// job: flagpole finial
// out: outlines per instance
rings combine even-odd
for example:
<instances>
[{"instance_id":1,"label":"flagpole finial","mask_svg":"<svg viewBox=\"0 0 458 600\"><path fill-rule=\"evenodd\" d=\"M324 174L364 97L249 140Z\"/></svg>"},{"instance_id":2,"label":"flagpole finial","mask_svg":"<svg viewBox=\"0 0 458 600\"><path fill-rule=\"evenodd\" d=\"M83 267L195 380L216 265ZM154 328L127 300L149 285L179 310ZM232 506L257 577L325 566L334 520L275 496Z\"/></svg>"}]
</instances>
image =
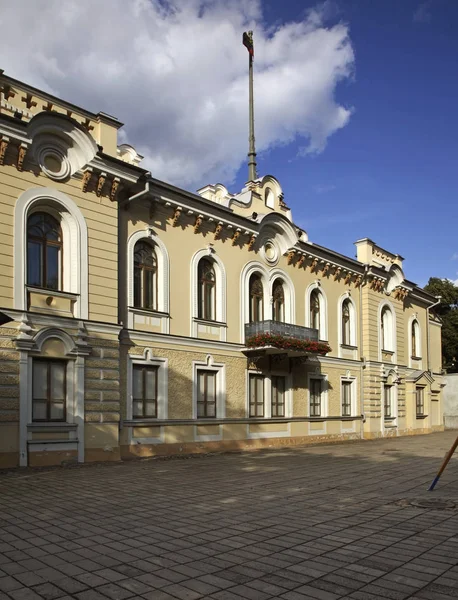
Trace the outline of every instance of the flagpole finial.
<instances>
[{"instance_id":1,"label":"flagpole finial","mask_svg":"<svg viewBox=\"0 0 458 600\"><path fill-rule=\"evenodd\" d=\"M249 181L253 181L257 178L256 165L257 167L256 159L254 125L254 103L253 80L253 62L254 54L253 31L243 32L243 45L247 48L249 55L249 146L248 159Z\"/></svg>"}]
</instances>

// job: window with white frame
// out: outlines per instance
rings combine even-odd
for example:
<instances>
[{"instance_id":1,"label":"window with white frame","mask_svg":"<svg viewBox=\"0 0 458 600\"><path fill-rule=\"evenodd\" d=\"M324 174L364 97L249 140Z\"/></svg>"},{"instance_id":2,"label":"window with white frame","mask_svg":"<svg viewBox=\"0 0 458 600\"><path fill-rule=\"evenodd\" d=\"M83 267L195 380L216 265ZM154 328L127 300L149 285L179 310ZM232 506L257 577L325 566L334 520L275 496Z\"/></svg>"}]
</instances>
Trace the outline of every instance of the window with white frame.
<instances>
[{"instance_id":1,"label":"window with white frame","mask_svg":"<svg viewBox=\"0 0 458 600\"><path fill-rule=\"evenodd\" d=\"M225 406L226 391L225 372L225 364L215 363L212 356L208 355L206 361L193 363L193 418L198 419L221 419L225 418L226 407Z\"/></svg>"},{"instance_id":2,"label":"window with white frame","mask_svg":"<svg viewBox=\"0 0 458 600\"><path fill-rule=\"evenodd\" d=\"M326 299L322 290L317 287L312 287L308 293L307 297L306 318L306 325L311 328L318 329L319 340L327 340L327 312Z\"/></svg>"},{"instance_id":3,"label":"window with white frame","mask_svg":"<svg viewBox=\"0 0 458 600\"><path fill-rule=\"evenodd\" d=\"M214 249L200 250L194 254L191 261L191 337L207 337L205 334L218 335L220 341L226 341L226 273L224 264Z\"/></svg>"},{"instance_id":4,"label":"window with white frame","mask_svg":"<svg viewBox=\"0 0 458 600\"><path fill-rule=\"evenodd\" d=\"M158 366L148 366L138 364L133 365L132 376L133 387L132 392L133 412L132 416L134 419L147 418L157 418L158 414L157 406L158 392Z\"/></svg>"},{"instance_id":5,"label":"window with white frame","mask_svg":"<svg viewBox=\"0 0 458 600\"><path fill-rule=\"evenodd\" d=\"M384 400L384 416L385 420L390 420L394 418L394 392L393 385L389 384L384 384L383 388Z\"/></svg>"},{"instance_id":6,"label":"window with white frame","mask_svg":"<svg viewBox=\"0 0 458 600\"><path fill-rule=\"evenodd\" d=\"M256 273L251 276L249 282L249 322L256 322L264 320L264 296L262 278Z\"/></svg>"},{"instance_id":7,"label":"window with white frame","mask_svg":"<svg viewBox=\"0 0 458 600\"><path fill-rule=\"evenodd\" d=\"M33 358L32 363L32 422L64 422L66 418L67 382L66 380L67 361L52 359Z\"/></svg>"},{"instance_id":8,"label":"window with white frame","mask_svg":"<svg viewBox=\"0 0 458 600\"><path fill-rule=\"evenodd\" d=\"M352 415L353 403L353 380L341 380L341 398L342 416L347 416L347 417Z\"/></svg>"},{"instance_id":9,"label":"window with white frame","mask_svg":"<svg viewBox=\"0 0 458 600\"><path fill-rule=\"evenodd\" d=\"M323 395L323 378L311 377L309 380L309 413L310 417L319 417L324 416Z\"/></svg>"},{"instance_id":10,"label":"window with white frame","mask_svg":"<svg viewBox=\"0 0 458 600\"><path fill-rule=\"evenodd\" d=\"M418 322L415 318L411 324L411 358L415 359L419 359L421 357L420 334L420 327Z\"/></svg>"},{"instance_id":11,"label":"window with white frame","mask_svg":"<svg viewBox=\"0 0 458 600\"><path fill-rule=\"evenodd\" d=\"M381 311L380 324L380 336L381 346L382 350L390 352L395 352L394 327L394 321L393 314L389 306L384 306Z\"/></svg>"},{"instance_id":12,"label":"window with white frame","mask_svg":"<svg viewBox=\"0 0 458 600\"><path fill-rule=\"evenodd\" d=\"M259 373L248 373L248 415L252 418L278 418L289 417L291 413L291 398L290 383L287 376L280 374L274 374L270 373L266 375Z\"/></svg>"},{"instance_id":13,"label":"window with white frame","mask_svg":"<svg viewBox=\"0 0 458 600\"><path fill-rule=\"evenodd\" d=\"M207 258L201 258L198 265L198 318L205 320L216 320L216 276L213 261Z\"/></svg>"},{"instance_id":14,"label":"window with white frame","mask_svg":"<svg viewBox=\"0 0 458 600\"><path fill-rule=\"evenodd\" d=\"M274 321L285 322L285 296L284 287L283 283L281 279L276 279L273 284L272 291L272 317Z\"/></svg>"},{"instance_id":15,"label":"window with white frame","mask_svg":"<svg viewBox=\"0 0 458 600\"><path fill-rule=\"evenodd\" d=\"M197 372L197 418L217 418L217 392L216 388L217 372L200 369Z\"/></svg>"},{"instance_id":16,"label":"window with white frame","mask_svg":"<svg viewBox=\"0 0 458 600\"><path fill-rule=\"evenodd\" d=\"M416 414L417 418L425 416L424 395L424 387L422 386L416 386L415 392L416 402Z\"/></svg>"},{"instance_id":17,"label":"window with white frame","mask_svg":"<svg viewBox=\"0 0 458 600\"><path fill-rule=\"evenodd\" d=\"M68 295L72 297L72 312L74 317L86 319L88 315L88 268L87 245L87 228L83 215L75 203L64 194L51 188L30 188L20 196L16 203L14 217L14 245L15 265L14 292L14 308L27 311L29 304L29 292L40 293L39 289L56 291L61 295Z\"/></svg>"},{"instance_id":18,"label":"window with white frame","mask_svg":"<svg viewBox=\"0 0 458 600\"><path fill-rule=\"evenodd\" d=\"M134 307L150 310L158 310L158 272L156 252L153 244L146 240L140 240L135 244L134 253Z\"/></svg>"},{"instance_id":19,"label":"window with white frame","mask_svg":"<svg viewBox=\"0 0 458 600\"><path fill-rule=\"evenodd\" d=\"M127 382L128 394L127 415L127 419L166 419L168 414L168 359L154 356L150 349L145 349L143 355L129 355L129 364Z\"/></svg>"},{"instance_id":20,"label":"window with white frame","mask_svg":"<svg viewBox=\"0 0 458 600\"><path fill-rule=\"evenodd\" d=\"M356 338L356 313L354 305L351 299L347 297L342 302L340 306L340 312L341 334L340 336L342 345L355 347L357 345Z\"/></svg>"}]
</instances>

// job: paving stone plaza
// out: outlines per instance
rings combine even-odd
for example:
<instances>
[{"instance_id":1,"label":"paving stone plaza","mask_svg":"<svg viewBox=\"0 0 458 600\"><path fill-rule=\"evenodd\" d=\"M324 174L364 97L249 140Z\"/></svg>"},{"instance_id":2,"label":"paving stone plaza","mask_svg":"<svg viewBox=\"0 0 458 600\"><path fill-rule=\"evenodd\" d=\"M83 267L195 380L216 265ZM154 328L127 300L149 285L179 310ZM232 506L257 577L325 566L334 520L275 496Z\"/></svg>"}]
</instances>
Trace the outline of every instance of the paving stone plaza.
<instances>
[{"instance_id":1,"label":"paving stone plaza","mask_svg":"<svg viewBox=\"0 0 458 600\"><path fill-rule=\"evenodd\" d=\"M458 460L453 458L434 493L426 491L457 431L430 435L302 448L64 468L5 472L0 474L0 600L138 600L196 600L204 597L219 600L266 600L273 597L288 600L336 600L340 598L359 600L402 599L447 600L458 597L458 511L453 507L458 498Z\"/></svg>"}]
</instances>

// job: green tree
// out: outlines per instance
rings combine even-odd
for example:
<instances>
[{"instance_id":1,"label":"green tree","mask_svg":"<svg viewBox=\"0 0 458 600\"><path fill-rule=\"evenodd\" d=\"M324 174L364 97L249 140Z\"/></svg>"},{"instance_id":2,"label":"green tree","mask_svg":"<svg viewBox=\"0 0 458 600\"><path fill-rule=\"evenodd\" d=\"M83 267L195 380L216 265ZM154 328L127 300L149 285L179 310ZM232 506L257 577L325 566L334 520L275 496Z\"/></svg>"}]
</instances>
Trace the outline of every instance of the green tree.
<instances>
[{"instance_id":1,"label":"green tree","mask_svg":"<svg viewBox=\"0 0 458 600\"><path fill-rule=\"evenodd\" d=\"M431 277L424 289L428 292L435 296L441 296L441 302L433 309L442 321L442 347L443 363L449 372L458 372L458 288L452 281Z\"/></svg>"}]
</instances>

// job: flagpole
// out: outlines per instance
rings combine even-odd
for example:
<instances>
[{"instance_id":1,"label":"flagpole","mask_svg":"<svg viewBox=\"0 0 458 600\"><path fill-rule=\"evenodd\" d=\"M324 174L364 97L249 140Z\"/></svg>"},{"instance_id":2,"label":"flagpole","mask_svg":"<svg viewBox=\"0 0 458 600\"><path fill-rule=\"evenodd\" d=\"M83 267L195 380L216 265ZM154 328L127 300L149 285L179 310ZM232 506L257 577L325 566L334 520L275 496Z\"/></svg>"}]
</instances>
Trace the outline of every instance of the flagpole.
<instances>
[{"instance_id":1,"label":"flagpole","mask_svg":"<svg viewBox=\"0 0 458 600\"><path fill-rule=\"evenodd\" d=\"M256 165L257 167L256 159L254 125L254 104L253 81L253 53L249 51L249 144L248 161L249 181L253 181L257 178ZM253 33L251 30L248 35L252 44L252 37Z\"/></svg>"}]
</instances>

